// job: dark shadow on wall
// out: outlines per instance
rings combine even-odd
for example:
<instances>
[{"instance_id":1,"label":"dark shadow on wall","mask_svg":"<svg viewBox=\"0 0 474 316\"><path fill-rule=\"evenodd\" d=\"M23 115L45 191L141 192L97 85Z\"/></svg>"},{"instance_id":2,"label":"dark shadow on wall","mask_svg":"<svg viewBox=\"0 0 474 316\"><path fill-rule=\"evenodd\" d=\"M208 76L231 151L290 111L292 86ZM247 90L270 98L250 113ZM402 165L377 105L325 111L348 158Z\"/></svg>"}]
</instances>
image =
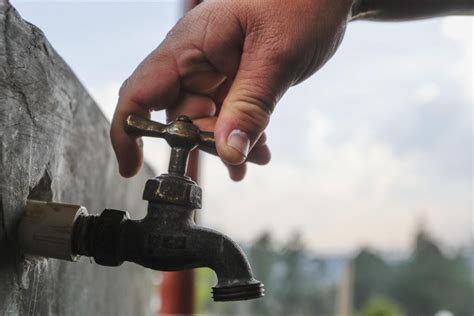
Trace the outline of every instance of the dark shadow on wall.
<instances>
[{"instance_id":1,"label":"dark shadow on wall","mask_svg":"<svg viewBox=\"0 0 474 316\"><path fill-rule=\"evenodd\" d=\"M43 175L35 186L31 188L28 197L29 200L52 201L53 193L51 187L52 180L50 174L48 170L48 168L46 168Z\"/></svg>"}]
</instances>

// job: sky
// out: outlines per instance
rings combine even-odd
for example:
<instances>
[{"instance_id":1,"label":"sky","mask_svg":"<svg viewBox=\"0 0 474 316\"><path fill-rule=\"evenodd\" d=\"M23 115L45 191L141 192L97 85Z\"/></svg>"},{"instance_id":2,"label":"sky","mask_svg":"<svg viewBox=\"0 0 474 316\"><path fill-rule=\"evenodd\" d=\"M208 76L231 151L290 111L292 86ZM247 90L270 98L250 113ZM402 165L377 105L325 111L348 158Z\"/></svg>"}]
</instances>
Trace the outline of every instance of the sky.
<instances>
[{"instance_id":1,"label":"sky","mask_svg":"<svg viewBox=\"0 0 474 316\"><path fill-rule=\"evenodd\" d=\"M307 247L315 253L332 255L351 253L364 246L388 252L405 252L412 246L414 234L421 226L448 249L473 246L473 91L473 17L449 17L413 22L393 23L355 22L349 24L344 41L333 59L319 72L301 84L290 89L278 104L267 131L268 142L272 150L272 162L266 166L250 166L246 179L239 183L232 183L219 159L202 154L201 173L204 209L198 212L201 224L221 231L240 242L249 242L265 231L271 232L276 240L283 243L298 230ZM180 1L148 1L144 2L110 1L12 1L22 16L42 29L51 43L70 66L97 102L107 118L111 118L116 104L118 88L145 56L159 44L181 15ZM145 139L145 156L148 163L160 172L165 172L169 156L168 146L160 140ZM156 112L152 118L163 122L165 115Z\"/></svg>"}]
</instances>

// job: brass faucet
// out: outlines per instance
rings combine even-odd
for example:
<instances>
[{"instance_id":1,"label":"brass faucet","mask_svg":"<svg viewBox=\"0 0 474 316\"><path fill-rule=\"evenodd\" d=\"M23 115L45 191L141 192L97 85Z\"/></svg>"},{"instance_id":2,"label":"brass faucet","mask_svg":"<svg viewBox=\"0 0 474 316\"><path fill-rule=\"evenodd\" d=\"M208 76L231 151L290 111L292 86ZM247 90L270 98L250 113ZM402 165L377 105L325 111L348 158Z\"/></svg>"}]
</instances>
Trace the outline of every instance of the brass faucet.
<instances>
[{"instance_id":1,"label":"brass faucet","mask_svg":"<svg viewBox=\"0 0 474 316\"><path fill-rule=\"evenodd\" d=\"M127 211L106 209L99 215L88 215L83 208L77 208L78 213L74 215L74 207L67 205L71 216L65 216L71 226L70 232L59 236L55 235L56 243L62 239L65 245L62 249L68 253L52 254L40 249L39 245L28 242L28 238L18 238L28 252L38 254L47 253L57 258L73 260L79 255L93 257L97 264L108 266L118 266L127 260L155 270L166 271L175 271L207 266L216 272L218 283L212 288L213 300L218 301L229 301L255 299L264 296L263 284L254 278L246 256L239 246L228 237L216 231L196 225L194 221L194 210L201 208L202 189L185 174L189 154L195 147L217 155L213 133L200 131L187 116L181 116L167 125L132 115L127 118L125 128L126 132L134 136L143 136L164 138L171 147L171 155L167 174L163 174L147 181L142 198L149 202L147 215L142 220L131 220ZM20 224L20 232L32 232L31 221L23 220ZM58 203L48 203L54 208Z\"/></svg>"}]
</instances>

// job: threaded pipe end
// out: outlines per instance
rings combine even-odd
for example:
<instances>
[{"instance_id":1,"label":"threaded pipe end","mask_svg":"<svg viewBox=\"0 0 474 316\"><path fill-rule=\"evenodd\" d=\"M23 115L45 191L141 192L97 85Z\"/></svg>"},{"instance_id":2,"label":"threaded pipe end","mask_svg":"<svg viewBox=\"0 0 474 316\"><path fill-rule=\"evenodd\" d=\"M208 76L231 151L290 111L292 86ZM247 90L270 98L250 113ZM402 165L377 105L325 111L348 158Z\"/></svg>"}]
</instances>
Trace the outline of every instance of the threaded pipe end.
<instances>
[{"instance_id":1,"label":"threaded pipe end","mask_svg":"<svg viewBox=\"0 0 474 316\"><path fill-rule=\"evenodd\" d=\"M231 286L221 287L213 287L212 292L214 301L235 301L255 299L263 297L265 292L263 283L257 281L257 283L242 285Z\"/></svg>"}]
</instances>

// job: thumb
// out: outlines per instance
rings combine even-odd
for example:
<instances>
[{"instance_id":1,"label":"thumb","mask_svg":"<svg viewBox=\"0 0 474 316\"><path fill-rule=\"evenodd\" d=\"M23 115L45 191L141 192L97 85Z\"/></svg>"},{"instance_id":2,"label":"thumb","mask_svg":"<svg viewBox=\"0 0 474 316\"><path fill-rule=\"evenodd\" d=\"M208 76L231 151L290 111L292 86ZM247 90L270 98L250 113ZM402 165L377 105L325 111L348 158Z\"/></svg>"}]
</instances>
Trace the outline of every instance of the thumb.
<instances>
[{"instance_id":1,"label":"thumb","mask_svg":"<svg viewBox=\"0 0 474 316\"><path fill-rule=\"evenodd\" d=\"M283 64L271 58L269 59L267 54L243 54L239 68L232 85L224 101L218 117L214 131L218 154L226 163L234 165L242 164L250 151L258 140L269 123L270 116L279 97L287 90L291 83L290 76L285 72Z\"/></svg>"}]
</instances>

